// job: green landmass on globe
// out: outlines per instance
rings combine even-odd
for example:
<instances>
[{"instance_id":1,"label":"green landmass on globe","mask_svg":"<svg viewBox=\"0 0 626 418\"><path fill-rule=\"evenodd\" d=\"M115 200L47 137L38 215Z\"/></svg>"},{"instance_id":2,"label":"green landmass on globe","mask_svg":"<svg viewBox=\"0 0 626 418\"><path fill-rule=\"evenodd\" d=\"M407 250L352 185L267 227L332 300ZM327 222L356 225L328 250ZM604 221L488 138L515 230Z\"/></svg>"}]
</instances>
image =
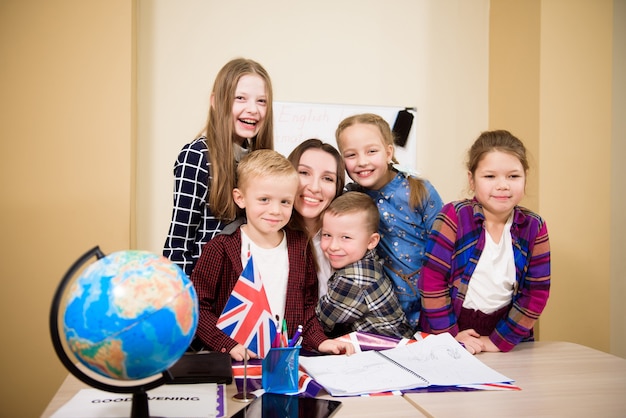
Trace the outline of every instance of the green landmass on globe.
<instances>
[{"instance_id":1,"label":"green landmass on globe","mask_svg":"<svg viewBox=\"0 0 626 418\"><path fill-rule=\"evenodd\" d=\"M144 251L120 251L101 258L89 266L71 286L65 305L62 309L64 334L69 347L81 363L102 376L122 380L132 380L141 379L161 373L173 365L185 352L194 336L198 321L198 303L195 289L187 276L179 267L163 257Z\"/></svg>"}]
</instances>

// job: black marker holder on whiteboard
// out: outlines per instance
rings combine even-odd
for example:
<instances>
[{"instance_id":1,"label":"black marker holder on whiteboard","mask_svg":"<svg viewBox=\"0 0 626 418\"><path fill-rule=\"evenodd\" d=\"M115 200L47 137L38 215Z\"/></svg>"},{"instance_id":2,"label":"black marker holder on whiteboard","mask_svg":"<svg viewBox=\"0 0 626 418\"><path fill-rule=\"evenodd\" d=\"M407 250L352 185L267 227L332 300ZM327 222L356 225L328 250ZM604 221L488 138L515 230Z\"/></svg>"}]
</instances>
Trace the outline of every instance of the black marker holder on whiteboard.
<instances>
[{"instance_id":1,"label":"black marker holder on whiteboard","mask_svg":"<svg viewBox=\"0 0 626 418\"><path fill-rule=\"evenodd\" d=\"M401 147L405 147L410 133L414 118L414 116L408 108L398 112L394 123L392 129L394 136L394 140L395 144Z\"/></svg>"}]
</instances>

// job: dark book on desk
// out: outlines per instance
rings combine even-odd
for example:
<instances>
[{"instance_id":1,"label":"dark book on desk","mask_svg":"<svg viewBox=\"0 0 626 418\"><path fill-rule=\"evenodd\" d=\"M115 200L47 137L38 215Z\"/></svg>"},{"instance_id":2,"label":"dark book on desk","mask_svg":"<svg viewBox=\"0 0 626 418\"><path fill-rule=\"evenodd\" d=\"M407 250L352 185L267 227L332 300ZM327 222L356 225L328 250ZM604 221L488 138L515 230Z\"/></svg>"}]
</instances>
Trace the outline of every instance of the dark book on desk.
<instances>
[{"instance_id":1,"label":"dark book on desk","mask_svg":"<svg viewBox=\"0 0 626 418\"><path fill-rule=\"evenodd\" d=\"M173 378L172 384L207 383L213 383L228 384L232 383L233 375L231 361L231 357L228 353L212 352L202 352L198 353L185 353L169 370Z\"/></svg>"}]
</instances>

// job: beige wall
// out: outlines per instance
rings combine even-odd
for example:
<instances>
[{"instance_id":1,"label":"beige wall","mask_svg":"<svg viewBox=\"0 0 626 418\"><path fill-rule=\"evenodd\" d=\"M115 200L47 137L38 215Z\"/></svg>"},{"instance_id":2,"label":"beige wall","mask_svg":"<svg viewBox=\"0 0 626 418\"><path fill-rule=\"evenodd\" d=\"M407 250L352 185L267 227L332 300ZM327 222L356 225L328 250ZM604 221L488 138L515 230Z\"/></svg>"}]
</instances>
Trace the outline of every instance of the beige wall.
<instances>
[{"instance_id":1,"label":"beige wall","mask_svg":"<svg viewBox=\"0 0 626 418\"><path fill-rule=\"evenodd\" d=\"M0 0L0 100L3 204L1 209L3 290L0 295L0 323L5 333L0 359L5 378L0 395L3 416L38 416L66 374L51 347L47 323L51 296L70 263L95 244L107 253L131 247L158 251L165 234L171 203L171 166L179 148L203 127L211 84L217 70L229 59L239 54L260 60L272 74L277 100L418 106L418 164L448 201L464 195L463 155L478 132L491 127L507 127L526 139L535 158L527 202L549 221L554 256L554 292L541 323L541 338L576 341L625 356L624 303L608 294L624 288L622 255L624 173L610 163L624 152L624 125L611 115L624 114L624 80L614 74L613 22L623 32L624 1L562 0L516 2L501 0L395 1L393 10L378 0L304 3L276 0L269 3L189 0L180 3L167 0ZM583 238L575 228L593 221ZM139 107L134 114L135 71ZM618 4L621 18L613 17L612 4ZM134 157L134 125L137 124L137 153Z\"/></svg>"},{"instance_id":2,"label":"beige wall","mask_svg":"<svg viewBox=\"0 0 626 418\"><path fill-rule=\"evenodd\" d=\"M623 160L626 155L626 98L626 50L624 41L626 37L626 0L618 0L613 2L613 67L612 78L613 82L612 109L611 177L611 277L610 294L611 292L610 337L611 341L610 352L620 356L626 358L626 305L623 301L623 297L626 293L626 267L625 246L623 242L626 231L626 165Z\"/></svg>"},{"instance_id":3,"label":"beige wall","mask_svg":"<svg viewBox=\"0 0 626 418\"><path fill-rule=\"evenodd\" d=\"M586 344L605 351L610 350L610 233L611 229L610 194L612 62L612 1L561 1L542 2L541 21L540 115L541 119L540 138L541 169L540 190L540 208L551 221L553 264L553 295L541 328L553 339L567 340ZM565 206L564 197L571 203Z\"/></svg>"},{"instance_id":4,"label":"beige wall","mask_svg":"<svg viewBox=\"0 0 626 418\"><path fill-rule=\"evenodd\" d=\"M48 328L48 316L52 296L60 280L75 259L97 244L106 253L129 248L132 164L131 148L133 115L132 62L133 3L125 0L0 0L0 141L0 179L3 198L0 208L1 253L0 327L3 333L0 354L2 381L0 392L0 415L4 417L35 417L40 415L67 373L53 351Z\"/></svg>"}]
</instances>

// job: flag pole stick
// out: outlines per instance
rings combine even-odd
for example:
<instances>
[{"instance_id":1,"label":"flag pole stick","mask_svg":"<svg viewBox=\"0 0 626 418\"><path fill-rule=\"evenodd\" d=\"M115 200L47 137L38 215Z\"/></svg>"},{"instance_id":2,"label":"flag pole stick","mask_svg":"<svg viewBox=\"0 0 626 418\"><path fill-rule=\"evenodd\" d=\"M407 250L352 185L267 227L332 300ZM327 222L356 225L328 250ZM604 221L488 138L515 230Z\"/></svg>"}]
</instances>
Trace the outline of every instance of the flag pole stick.
<instances>
[{"instance_id":1,"label":"flag pole stick","mask_svg":"<svg viewBox=\"0 0 626 418\"><path fill-rule=\"evenodd\" d=\"M232 399L238 402L243 402L247 403L255 399L256 395L252 393L247 393L247 352L244 352L244 374L243 387L243 391L233 395Z\"/></svg>"}]
</instances>

